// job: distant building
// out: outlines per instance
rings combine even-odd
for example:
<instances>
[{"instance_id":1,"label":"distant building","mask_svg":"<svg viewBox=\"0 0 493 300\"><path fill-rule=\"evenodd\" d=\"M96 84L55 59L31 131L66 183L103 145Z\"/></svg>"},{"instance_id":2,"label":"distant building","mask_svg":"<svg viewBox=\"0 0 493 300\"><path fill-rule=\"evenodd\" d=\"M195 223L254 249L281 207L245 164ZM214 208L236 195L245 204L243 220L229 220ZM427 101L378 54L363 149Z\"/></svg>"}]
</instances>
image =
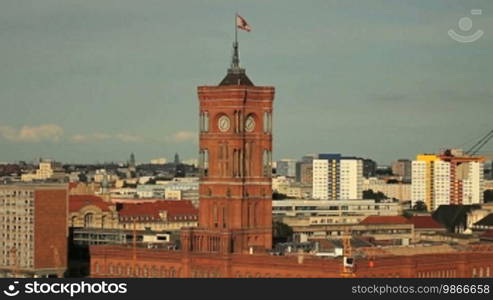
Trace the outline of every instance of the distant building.
<instances>
[{"instance_id":1,"label":"distant building","mask_svg":"<svg viewBox=\"0 0 493 300\"><path fill-rule=\"evenodd\" d=\"M363 190L371 190L376 193L380 192L384 194L389 198L393 198L397 199L402 202L411 200L411 183L395 182L390 183L384 180L374 177L372 178L364 179L363 184Z\"/></svg>"},{"instance_id":2,"label":"distant building","mask_svg":"<svg viewBox=\"0 0 493 300\"><path fill-rule=\"evenodd\" d=\"M399 160L392 162L391 166L393 175L396 175L401 177L403 182L411 182L412 164L411 160L405 159L399 159Z\"/></svg>"},{"instance_id":3,"label":"distant building","mask_svg":"<svg viewBox=\"0 0 493 300\"><path fill-rule=\"evenodd\" d=\"M297 182L303 185L312 185L313 177L313 156L304 156L301 161L297 162L296 165L296 182Z\"/></svg>"},{"instance_id":4,"label":"distant building","mask_svg":"<svg viewBox=\"0 0 493 300\"><path fill-rule=\"evenodd\" d=\"M198 159L194 158L190 159L188 159L183 161L182 163L188 165L194 166L198 166Z\"/></svg>"},{"instance_id":5,"label":"distant building","mask_svg":"<svg viewBox=\"0 0 493 300\"><path fill-rule=\"evenodd\" d=\"M282 176L279 176L272 179L272 190L280 194L283 194L290 198L301 199L307 199L311 198L312 189L311 186L302 185L295 182L294 178Z\"/></svg>"},{"instance_id":6,"label":"distant building","mask_svg":"<svg viewBox=\"0 0 493 300\"><path fill-rule=\"evenodd\" d=\"M67 205L68 192L67 185L51 184L17 184L15 185L0 185L0 231L2 238L0 242L0 277L44 277L53 276L62 277L67 267L67 241L68 237L67 220Z\"/></svg>"},{"instance_id":7,"label":"distant building","mask_svg":"<svg viewBox=\"0 0 493 300\"><path fill-rule=\"evenodd\" d=\"M134 169L135 169L136 165L135 155L136 154L132 153L131 152L130 157L128 164L129 168Z\"/></svg>"},{"instance_id":8,"label":"distant building","mask_svg":"<svg viewBox=\"0 0 493 300\"><path fill-rule=\"evenodd\" d=\"M363 161L361 158L351 157L344 157L339 154L320 154L318 158L313 160L313 180L312 189L313 187L312 198L317 199L327 200L334 199L362 199Z\"/></svg>"},{"instance_id":9,"label":"distant building","mask_svg":"<svg viewBox=\"0 0 493 300\"><path fill-rule=\"evenodd\" d=\"M131 230L135 227L136 230L170 231L176 231L183 227L193 227L197 225L198 217L198 210L188 201L174 201L158 200L146 202L126 203L114 203L106 202L100 197L92 195L75 195L69 197L69 226L73 228L112 229Z\"/></svg>"},{"instance_id":10,"label":"distant building","mask_svg":"<svg viewBox=\"0 0 493 300\"><path fill-rule=\"evenodd\" d=\"M39 163L39 166L35 173L23 174L21 177L21 181L29 182L34 181L40 181L50 179L63 179L65 176L65 172L63 171L61 163L59 163L52 161L43 161Z\"/></svg>"},{"instance_id":11,"label":"distant building","mask_svg":"<svg viewBox=\"0 0 493 300\"><path fill-rule=\"evenodd\" d=\"M376 176L377 164L376 162L370 159L364 159L363 162L363 176L366 178L374 177Z\"/></svg>"},{"instance_id":12,"label":"distant building","mask_svg":"<svg viewBox=\"0 0 493 300\"><path fill-rule=\"evenodd\" d=\"M142 185L137 185L136 189L136 193L139 199L140 198L163 198L164 200L166 188L161 185L145 184L140 184Z\"/></svg>"},{"instance_id":13,"label":"distant building","mask_svg":"<svg viewBox=\"0 0 493 300\"><path fill-rule=\"evenodd\" d=\"M181 200L182 196L181 192L183 191L179 190L166 189L165 192L165 199L168 200Z\"/></svg>"},{"instance_id":14,"label":"distant building","mask_svg":"<svg viewBox=\"0 0 493 300\"><path fill-rule=\"evenodd\" d=\"M167 159L165 158L158 158L154 159L151 159L150 163L153 165L163 165L167 163Z\"/></svg>"},{"instance_id":15,"label":"distant building","mask_svg":"<svg viewBox=\"0 0 493 300\"><path fill-rule=\"evenodd\" d=\"M296 165L297 161L293 159L283 159L276 162L276 175L281 176L293 177L293 179L296 175Z\"/></svg>"},{"instance_id":16,"label":"distant building","mask_svg":"<svg viewBox=\"0 0 493 300\"><path fill-rule=\"evenodd\" d=\"M441 205L459 205L478 204L483 202L483 189L484 179L483 164L484 158L480 157L459 156L455 156L450 152L445 152L440 155L418 155L412 163L412 193L411 195L413 204L419 201L423 201L431 212L436 209Z\"/></svg>"},{"instance_id":17,"label":"distant building","mask_svg":"<svg viewBox=\"0 0 493 300\"><path fill-rule=\"evenodd\" d=\"M282 217L310 217L310 224L343 224L358 223L367 216L374 215L399 215L403 212L399 203L395 202L376 203L375 200L364 199L352 200L317 200L309 199L305 200L295 199L288 199L286 200L273 200L272 209L273 216Z\"/></svg>"}]
</instances>

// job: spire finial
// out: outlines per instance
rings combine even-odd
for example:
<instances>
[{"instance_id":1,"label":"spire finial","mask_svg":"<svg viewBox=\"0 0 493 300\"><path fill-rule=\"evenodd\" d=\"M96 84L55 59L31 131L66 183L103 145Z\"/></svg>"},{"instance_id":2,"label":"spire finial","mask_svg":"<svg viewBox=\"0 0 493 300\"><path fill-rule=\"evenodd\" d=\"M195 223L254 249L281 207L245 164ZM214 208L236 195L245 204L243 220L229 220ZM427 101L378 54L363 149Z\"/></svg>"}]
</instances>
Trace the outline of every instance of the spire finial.
<instances>
[{"instance_id":1,"label":"spire finial","mask_svg":"<svg viewBox=\"0 0 493 300\"><path fill-rule=\"evenodd\" d=\"M239 45L237 37L238 35L238 13L235 13L235 39L233 43L233 53L232 58L231 69L239 69Z\"/></svg>"}]
</instances>

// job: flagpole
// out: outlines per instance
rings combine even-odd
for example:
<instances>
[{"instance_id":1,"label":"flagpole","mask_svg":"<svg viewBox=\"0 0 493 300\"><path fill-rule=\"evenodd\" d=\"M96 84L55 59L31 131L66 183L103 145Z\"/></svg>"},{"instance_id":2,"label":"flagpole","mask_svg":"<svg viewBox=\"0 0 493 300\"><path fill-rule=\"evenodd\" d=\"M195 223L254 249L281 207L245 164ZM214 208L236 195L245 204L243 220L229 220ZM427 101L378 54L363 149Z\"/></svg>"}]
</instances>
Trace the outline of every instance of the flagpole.
<instances>
[{"instance_id":1,"label":"flagpole","mask_svg":"<svg viewBox=\"0 0 493 300\"><path fill-rule=\"evenodd\" d=\"M236 45L238 43L237 38L237 30L238 32L237 28L238 30L237 22L237 18L238 14L236 11L235 18L235 41Z\"/></svg>"},{"instance_id":2,"label":"flagpole","mask_svg":"<svg viewBox=\"0 0 493 300\"><path fill-rule=\"evenodd\" d=\"M237 18L238 14L236 11L235 18L235 40L233 44L233 49L232 66L231 64L232 69L235 69L239 67L239 59L238 48L237 31L238 33Z\"/></svg>"}]
</instances>

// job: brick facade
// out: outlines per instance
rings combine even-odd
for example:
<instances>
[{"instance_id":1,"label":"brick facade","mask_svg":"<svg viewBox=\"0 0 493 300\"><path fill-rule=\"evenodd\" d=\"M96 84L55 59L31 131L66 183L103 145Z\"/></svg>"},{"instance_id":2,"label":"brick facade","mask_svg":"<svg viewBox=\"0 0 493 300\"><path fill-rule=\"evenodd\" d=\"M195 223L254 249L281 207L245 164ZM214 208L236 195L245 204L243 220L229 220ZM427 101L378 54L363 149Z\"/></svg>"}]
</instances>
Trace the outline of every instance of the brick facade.
<instances>
[{"instance_id":1,"label":"brick facade","mask_svg":"<svg viewBox=\"0 0 493 300\"><path fill-rule=\"evenodd\" d=\"M35 225L34 229L35 249L35 269L40 269L53 268L57 269L61 268L65 269L67 266L67 253L68 231L67 218L68 204L68 194L67 190L51 190L46 189L35 191L35 206L34 213Z\"/></svg>"},{"instance_id":2,"label":"brick facade","mask_svg":"<svg viewBox=\"0 0 493 300\"><path fill-rule=\"evenodd\" d=\"M162 251L154 249L136 249L135 254L135 261L132 256L133 252L132 248L117 246L92 246L91 251L91 277L168 277L188 278L211 277L263 277L286 278L292 277L299 278L328 278L341 277L342 271L342 259L324 259L312 257L290 256L273 256L262 254L247 255L243 254L234 254L212 255L204 253L186 253L178 251ZM409 278L443 278L452 277L456 278L493 277L493 252L489 250L478 250L470 249L469 251L440 254L427 254L408 256L393 256L377 257L372 259L364 258L356 260L354 276L363 278L374 277L386 278L390 277Z\"/></svg>"}]
</instances>

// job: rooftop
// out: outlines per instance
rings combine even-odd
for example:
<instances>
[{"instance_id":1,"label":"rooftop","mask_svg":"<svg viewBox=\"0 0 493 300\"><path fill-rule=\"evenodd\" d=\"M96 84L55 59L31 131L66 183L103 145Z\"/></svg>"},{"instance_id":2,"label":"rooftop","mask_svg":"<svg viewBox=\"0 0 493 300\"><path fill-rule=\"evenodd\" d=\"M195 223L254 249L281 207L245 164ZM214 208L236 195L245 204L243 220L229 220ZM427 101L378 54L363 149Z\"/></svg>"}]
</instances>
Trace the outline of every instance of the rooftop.
<instances>
[{"instance_id":1,"label":"rooftop","mask_svg":"<svg viewBox=\"0 0 493 300\"><path fill-rule=\"evenodd\" d=\"M125 218L149 218L149 220L157 220L161 219L161 213L165 211L167 215L168 220L181 220L181 217L186 217L191 220L196 220L198 215L198 210L193 206L192 202L187 200L173 201L162 200L160 201L149 203L125 204L121 204L119 211L119 216Z\"/></svg>"},{"instance_id":2,"label":"rooftop","mask_svg":"<svg viewBox=\"0 0 493 300\"><path fill-rule=\"evenodd\" d=\"M98 196L92 195L70 195L69 198L69 212L75 212L79 211L82 207L89 205L93 205L98 207L99 208L104 211L110 211L109 207L113 205L110 203L104 202L102 198Z\"/></svg>"},{"instance_id":3,"label":"rooftop","mask_svg":"<svg viewBox=\"0 0 493 300\"><path fill-rule=\"evenodd\" d=\"M414 228L417 229L444 229L444 226L439 223L436 221L430 216L413 216L408 219L408 222L414 224Z\"/></svg>"},{"instance_id":4,"label":"rooftop","mask_svg":"<svg viewBox=\"0 0 493 300\"><path fill-rule=\"evenodd\" d=\"M224 78L220 83L219 86L237 85L250 86L254 86L254 85L251 81L246 74L244 69L238 68L237 68L228 69L227 75Z\"/></svg>"},{"instance_id":5,"label":"rooftop","mask_svg":"<svg viewBox=\"0 0 493 300\"><path fill-rule=\"evenodd\" d=\"M410 223L405 217L401 216L368 216L359 223L360 224L364 225L381 224L410 224Z\"/></svg>"}]
</instances>

